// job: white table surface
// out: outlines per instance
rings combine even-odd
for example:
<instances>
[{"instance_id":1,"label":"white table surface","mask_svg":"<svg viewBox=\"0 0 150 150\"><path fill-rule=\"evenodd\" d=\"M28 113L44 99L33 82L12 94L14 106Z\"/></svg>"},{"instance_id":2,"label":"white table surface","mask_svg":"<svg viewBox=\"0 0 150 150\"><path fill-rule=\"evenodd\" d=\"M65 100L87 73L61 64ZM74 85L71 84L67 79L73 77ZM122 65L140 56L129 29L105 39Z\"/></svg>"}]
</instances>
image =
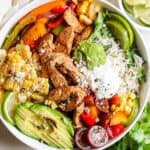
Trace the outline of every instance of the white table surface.
<instances>
[{"instance_id":1,"label":"white table surface","mask_svg":"<svg viewBox=\"0 0 150 150\"><path fill-rule=\"evenodd\" d=\"M7 130L2 124L0 121L0 150L32 150L32 149L22 143L18 140L12 135ZM147 45L149 48L150 51L150 43L149 41L150 37L150 31L148 32L141 31L141 33L143 36L147 44L149 44L149 45ZM116 0L109 0L109 1L114 3L115 4L116 4Z\"/></svg>"}]
</instances>

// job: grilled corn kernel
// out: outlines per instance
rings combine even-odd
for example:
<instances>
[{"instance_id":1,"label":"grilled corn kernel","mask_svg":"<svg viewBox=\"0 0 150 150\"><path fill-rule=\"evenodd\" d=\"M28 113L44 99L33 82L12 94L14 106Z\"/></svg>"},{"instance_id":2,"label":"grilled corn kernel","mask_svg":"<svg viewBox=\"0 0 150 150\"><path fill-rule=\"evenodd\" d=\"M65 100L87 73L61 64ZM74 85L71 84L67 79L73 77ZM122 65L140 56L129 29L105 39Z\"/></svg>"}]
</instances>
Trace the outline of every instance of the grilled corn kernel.
<instances>
[{"instance_id":1,"label":"grilled corn kernel","mask_svg":"<svg viewBox=\"0 0 150 150\"><path fill-rule=\"evenodd\" d=\"M125 111L128 116L130 114L132 110L129 106L125 106Z\"/></svg>"},{"instance_id":2,"label":"grilled corn kernel","mask_svg":"<svg viewBox=\"0 0 150 150\"><path fill-rule=\"evenodd\" d=\"M31 89L33 85L33 82L30 80L24 80L23 84L23 88L27 89Z\"/></svg>"},{"instance_id":3,"label":"grilled corn kernel","mask_svg":"<svg viewBox=\"0 0 150 150\"><path fill-rule=\"evenodd\" d=\"M92 24L92 20L85 15L80 15L79 18L80 22L81 22L87 25L91 25Z\"/></svg>"},{"instance_id":4,"label":"grilled corn kernel","mask_svg":"<svg viewBox=\"0 0 150 150\"><path fill-rule=\"evenodd\" d=\"M129 100L128 102L128 106L133 107L134 104L132 100Z\"/></svg>"},{"instance_id":5,"label":"grilled corn kernel","mask_svg":"<svg viewBox=\"0 0 150 150\"><path fill-rule=\"evenodd\" d=\"M0 91L0 103L2 101L5 93L1 88Z\"/></svg>"},{"instance_id":6,"label":"grilled corn kernel","mask_svg":"<svg viewBox=\"0 0 150 150\"><path fill-rule=\"evenodd\" d=\"M43 102L44 101L44 97L42 96L38 93L32 93L31 98L35 100L39 103Z\"/></svg>"},{"instance_id":7,"label":"grilled corn kernel","mask_svg":"<svg viewBox=\"0 0 150 150\"><path fill-rule=\"evenodd\" d=\"M38 80L37 84L39 88L36 90L42 94L47 95L49 91L49 83L48 79L42 78L38 78Z\"/></svg>"},{"instance_id":8,"label":"grilled corn kernel","mask_svg":"<svg viewBox=\"0 0 150 150\"><path fill-rule=\"evenodd\" d=\"M136 95L134 93L130 93L129 96L129 98L134 99L136 98Z\"/></svg>"},{"instance_id":9,"label":"grilled corn kernel","mask_svg":"<svg viewBox=\"0 0 150 150\"><path fill-rule=\"evenodd\" d=\"M20 86L18 82L14 81L13 90L14 91L18 93L20 90Z\"/></svg>"},{"instance_id":10,"label":"grilled corn kernel","mask_svg":"<svg viewBox=\"0 0 150 150\"><path fill-rule=\"evenodd\" d=\"M86 14L91 20L95 20L96 18L97 10L96 12L94 3L91 3L89 6Z\"/></svg>"},{"instance_id":11,"label":"grilled corn kernel","mask_svg":"<svg viewBox=\"0 0 150 150\"><path fill-rule=\"evenodd\" d=\"M14 81L10 79L7 79L4 85L4 89L9 90L13 90Z\"/></svg>"},{"instance_id":12,"label":"grilled corn kernel","mask_svg":"<svg viewBox=\"0 0 150 150\"><path fill-rule=\"evenodd\" d=\"M111 107L111 111L115 111L116 109L116 105L113 104Z\"/></svg>"},{"instance_id":13,"label":"grilled corn kernel","mask_svg":"<svg viewBox=\"0 0 150 150\"><path fill-rule=\"evenodd\" d=\"M78 5L77 10L78 15L85 14L86 14L86 13L88 9L89 2L86 0L83 1L83 2Z\"/></svg>"}]
</instances>

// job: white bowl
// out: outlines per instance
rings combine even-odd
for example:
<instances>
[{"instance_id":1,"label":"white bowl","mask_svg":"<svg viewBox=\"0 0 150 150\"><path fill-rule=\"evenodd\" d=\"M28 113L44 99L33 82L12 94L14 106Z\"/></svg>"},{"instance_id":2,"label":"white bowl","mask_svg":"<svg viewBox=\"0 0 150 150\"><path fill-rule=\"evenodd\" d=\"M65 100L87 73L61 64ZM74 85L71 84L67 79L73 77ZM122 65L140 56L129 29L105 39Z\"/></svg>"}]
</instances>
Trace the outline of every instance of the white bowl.
<instances>
[{"instance_id":1,"label":"white bowl","mask_svg":"<svg viewBox=\"0 0 150 150\"><path fill-rule=\"evenodd\" d=\"M140 95L140 105L139 112L137 116L130 126L128 126L126 130L119 136L109 141L107 144L100 148L100 149L104 149L107 148L113 144L118 141L124 136L128 133L128 132L134 125L140 117L146 104L148 100L149 95L150 77L150 61L149 63L150 58L148 55L148 51L140 34L133 23L129 20L129 21L133 27L135 34L135 38L137 46L141 53L141 54L146 61L147 63L147 70L146 74L147 78L147 82L142 85ZM23 8L16 13L5 25L0 32L0 48L2 44L4 42L5 38L11 29L17 22L18 20L33 9L41 5L50 1L51 0L37 0L39 1L34 1ZM22 133L16 128L7 123L2 117L1 115L0 118L0 119L2 122L13 135L21 141L31 147L35 149L42 150L49 150L53 149L53 148L49 146L31 138L27 136ZM101 2L104 6L105 7L112 11L116 12L122 15L124 14L120 13L120 10L108 2L104 0L101 0Z\"/></svg>"},{"instance_id":2,"label":"white bowl","mask_svg":"<svg viewBox=\"0 0 150 150\"><path fill-rule=\"evenodd\" d=\"M128 11L124 8L122 0L117 0L119 7L124 15L136 26L140 29L142 30L149 31L150 31L150 27L145 26L139 23L131 14L127 12Z\"/></svg>"}]
</instances>

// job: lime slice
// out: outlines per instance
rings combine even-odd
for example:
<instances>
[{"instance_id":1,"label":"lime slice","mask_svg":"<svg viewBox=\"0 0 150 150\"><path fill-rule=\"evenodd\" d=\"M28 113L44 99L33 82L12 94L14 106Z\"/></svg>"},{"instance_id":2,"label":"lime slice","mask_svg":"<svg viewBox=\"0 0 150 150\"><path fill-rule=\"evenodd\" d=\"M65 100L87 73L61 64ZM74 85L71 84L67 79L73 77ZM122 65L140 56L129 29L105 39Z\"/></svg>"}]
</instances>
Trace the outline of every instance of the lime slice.
<instances>
[{"instance_id":1,"label":"lime slice","mask_svg":"<svg viewBox=\"0 0 150 150\"><path fill-rule=\"evenodd\" d=\"M133 14L135 18L136 18L148 15L150 14L150 8L146 8L144 5L140 5L138 6L134 6L133 9Z\"/></svg>"},{"instance_id":2,"label":"lime slice","mask_svg":"<svg viewBox=\"0 0 150 150\"><path fill-rule=\"evenodd\" d=\"M145 5L146 4L146 0L125 0L127 4L131 6L140 5Z\"/></svg>"},{"instance_id":3,"label":"lime slice","mask_svg":"<svg viewBox=\"0 0 150 150\"><path fill-rule=\"evenodd\" d=\"M147 26L150 26L150 13L149 15L143 16L138 19L142 22L140 23L142 23Z\"/></svg>"},{"instance_id":4,"label":"lime slice","mask_svg":"<svg viewBox=\"0 0 150 150\"><path fill-rule=\"evenodd\" d=\"M3 100L2 104L1 108L2 106L2 114L5 120L11 124L14 125L14 122L13 117L15 113L16 107L18 106L19 102L17 98L17 95L13 92L6 92Z\"/></svg>"},{"instance_id":5,"label":"lime slice","mask_svg":"<svg viewBox=\"0 0 150 150\"><path fill-rule=\"evenodd\" d=\"M127 4L126 1L127 0L123 0L123 5L126 10L130 13L132 14L133 12L133 7Z\"/></svg>"},{"instance_id":6,"label":"lime slice","mask_svg":"<svg viewBox=\"0 0 150 150\"><path fill-rule=\"evenodd\" d=\"M150 7L150 0L146 0L146 5L145 3L146 8Z\"/></svg>"},{"instance_id":7,"label":"lime slice","mask_svg":"<svg viewBox=\"0 0 150 150\"><path fill-rule=\"evenodd\" d=\"M112 33L114 35L115 39L119 41L121 48L125 50L128 50L130 46L130 43L127 30L126 30L122 24L117 21L113 20L108 20L110 21L106 21L106 25L107 25L109 29Z\"/></svg>"}]
</instances>

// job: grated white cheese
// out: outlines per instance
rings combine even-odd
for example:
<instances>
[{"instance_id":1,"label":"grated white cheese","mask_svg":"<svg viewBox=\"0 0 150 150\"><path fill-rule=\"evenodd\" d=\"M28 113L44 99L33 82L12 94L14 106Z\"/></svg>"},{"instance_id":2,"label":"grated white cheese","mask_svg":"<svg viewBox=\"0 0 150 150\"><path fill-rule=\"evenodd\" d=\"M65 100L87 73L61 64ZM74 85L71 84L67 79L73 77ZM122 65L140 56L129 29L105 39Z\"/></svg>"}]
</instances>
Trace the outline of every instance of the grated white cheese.
<instances>
[{"instance_id":1,"label":"grated white cheese","mask_svg":"<svg viewBox=\"0 0 150 150\"><path fill-rule=\"evenodd\" d=\"M86 83L84 80L83 85L83 86L87 86L87 85L95 92L96 96L98 99L109 98L113 96L113 95L117 93L121 95L127 92L139 92L139 84L137 76L138 72L138 70L142 67L143 63L143 59L139 56L135 54L134 56L135 64L135 65L129 68L128 65L128 61L126 58L124 50L120 48L116 41L112 38L108 38L100 36L98 40L95 42L104 46L108 46L109 47L107 51L106 50L107 55L107 59L105 64L102 66L97 67L92 70L89 70L80 62L77 66L84 75L85 77ZM99 82L94 82L97 81Z\"/></svg>"}]
</instances>

